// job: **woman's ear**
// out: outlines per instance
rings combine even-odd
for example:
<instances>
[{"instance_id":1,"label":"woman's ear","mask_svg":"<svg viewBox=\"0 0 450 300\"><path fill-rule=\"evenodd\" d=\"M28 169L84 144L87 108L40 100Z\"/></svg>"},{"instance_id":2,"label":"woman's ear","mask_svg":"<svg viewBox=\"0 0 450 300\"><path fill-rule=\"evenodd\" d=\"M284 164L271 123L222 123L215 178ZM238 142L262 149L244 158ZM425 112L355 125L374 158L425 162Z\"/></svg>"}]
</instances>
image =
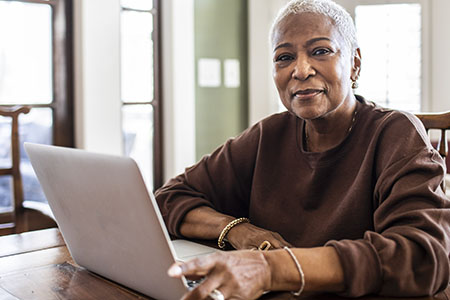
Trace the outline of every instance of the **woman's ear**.
<instances>
[{"instance_id":1,"label":"woman's ear","mask_svg":"<svg viewBox=\"0 0 450 300\"><path fill-rule=\"evenodd\" d=\"M351 78L354 82L355 81L359 78L361 67L361 55L360 48L358 48L354 51L353 55L352 68Z\"/></svg>"}]
</instances>

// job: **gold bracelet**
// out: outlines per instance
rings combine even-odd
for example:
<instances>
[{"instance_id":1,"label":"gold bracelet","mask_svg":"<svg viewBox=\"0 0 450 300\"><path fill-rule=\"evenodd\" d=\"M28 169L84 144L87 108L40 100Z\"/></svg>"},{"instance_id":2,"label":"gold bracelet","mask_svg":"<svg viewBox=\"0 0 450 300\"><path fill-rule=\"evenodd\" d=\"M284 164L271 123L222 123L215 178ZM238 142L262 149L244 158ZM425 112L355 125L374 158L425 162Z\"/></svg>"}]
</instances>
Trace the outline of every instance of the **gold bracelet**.
<instances>
[{"instance_id":1,"label":"gold bracelet","mask_svg":"<svg viewBox=\"0 0 450 300\"><path fill-rule=\"evenodd\" d=\"M291 292L294 296L298 296L302 293L305 286L305 278L304 273L300 264L298 260L291 250L287 247L285 246L283 249L287 251L291 257L295 264L300 275L301 283L301 285L298 291L296 292Z\"/></svg>"},{"instance_id":2,"label":"gold bracelet","mask_svg":"<svg viewBox=\"0 0 450 300\"><path fill-rule=\"evenodd\" d=\"M242 218L238 218L234 220L227 224L221 232L218 239L218 247L222 249L226 248L225 247L225 243L224 241L225 237L232 228L237 225L241 223L248 223L251 221L247 218L243 217Z\"/></svg>"}]
</instances>

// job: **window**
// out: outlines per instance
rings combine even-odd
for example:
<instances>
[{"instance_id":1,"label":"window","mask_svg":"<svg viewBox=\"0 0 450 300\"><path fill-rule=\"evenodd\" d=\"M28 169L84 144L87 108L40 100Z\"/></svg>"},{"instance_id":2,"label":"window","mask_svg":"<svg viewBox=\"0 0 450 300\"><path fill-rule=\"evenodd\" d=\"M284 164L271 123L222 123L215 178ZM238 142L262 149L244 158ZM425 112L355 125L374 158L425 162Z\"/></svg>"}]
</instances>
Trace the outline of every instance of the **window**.
<instances>
[{"instance_id":1,"label":"window","mask_svg":"<svg viewBox=\"0 0 450 300\"><path fill-rule=\"evenodd\" d=\"M363 95L369 100L375 101L382 106L414 112L422 110L423 81L422 32L422 7L420 3L398 3L396 4L359 5L355 9L355 21L358 39L362 54L363 63L357 93Z\"/></svg>"},{"instance_id":2,"label":"window","mask_svg":"<svg viewBox=\"0 0 450 300\"><path fill-rule=\"evenodd\" d=\"M162 185L162 150L161 127L161 105L159 73L159 0L122 0L121 25L121 88L122 110L122 127L124 143L124 151L125 155L133 157L139 166L145 182L151 191Z\"/></svg>"},{"instance_id":3,"label":"window","mask_svg":"<svg viewBox=\"0 0 450 300\"><path fill-rule=\"evenodd\" d=\"M21 105L29 105L33 108L29 114L21 115L19 122L20 141L67 146L73 146L72 54L71 41L72 22L71 17L72 4L71 0L51 0L47 1L33 0L0 0L0 106ZM21 148L21 170L25 201L46 202L45 198L25 152ZM10 152L10 124L7 118L0 117L0 167L11 167ZM12 209L11 179L1 175L0 180L0 211L7 211Z\"/></svg>"}]
</instances>

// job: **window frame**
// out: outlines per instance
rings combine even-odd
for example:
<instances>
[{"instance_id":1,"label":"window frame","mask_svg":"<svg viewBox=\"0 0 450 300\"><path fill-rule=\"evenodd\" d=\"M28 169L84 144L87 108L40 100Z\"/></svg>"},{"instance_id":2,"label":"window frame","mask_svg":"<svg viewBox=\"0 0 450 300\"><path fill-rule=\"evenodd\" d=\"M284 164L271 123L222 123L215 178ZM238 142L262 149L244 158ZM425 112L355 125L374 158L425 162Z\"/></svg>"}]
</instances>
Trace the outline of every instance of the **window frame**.
<instances>
[{"instance_id":1,"label":"window frame","mask_svg":"<svg viewBox=\"0 0 450 300\"><path fill-rule=\"evenodd\" d=\"M420 100L421 111L426 111L430 110L432 105L431 100L431 84L430 80L431 70L431 60L430 55L431 51L430 46L430 12L430 5L427 0L349 0L343 5L355 21L355 10L357 6L366 5L402 4L417 3L421 5L421 56L422 60L421 69L421 102ZM362 68L364 68L364 49L362 49ZM357 89L355 93L359 93Z\"/></svg>"},{"instance_id":2,"label":"window frame","mask_svg":"<svg viewBox=\"0 0 450 300\"><path fill-rule=\"evenodd\" d=\"M48 104L35 104L23 103L22 105L39 108L51 108L53 119L52 131L53 135L52 141L54 145L70 147L74 147L74 114L73 103L74 99L73 74L73 33L72 0L0 0L4 1L30 3L51 5L52 9L52 46L53 50L52 63L52 70L53 92L52 102ZM0 106L12 106L9 104L0 104Z\"/></svg>"},{"instance_id":3,"label":"window frame","mask_svg":"<svg viewBox=\"0 0 450 300\"><path fill-rule=\"evenodd\" d=\"M153 67L154 97L151 101L139 102L125 102L121 98L121 107L135 105L151 105L153 110L153 157L151 158L153 162L153 189L155 190L162 186L164 177L163 170L164 167L163 162L163 130L162 126L163 122L162 109L163 105L162 96L162 91L161 44L161 0L153 0L153 8L150 10L144 10L121 7L121 11L151 12L153 19L153 31L152 35L153 47Z\"/></svg>"},{"instance_id":4,"label":"window frame","mask_svg":"<svg viewBox=\"0 0 450 300\"><path fill-rule=\"evenodd\" d=\"M55 145L69 147L74 147L74 88L73 81L74 77L73 72L74 68L73 59L73 0L0 0L1 1L17 2L50 5L52 13L51 17L52 31L52 48L53 52L52 59L52 101L47 104L38 104L22 103L19 105L26 105L32 108L49 108L52 113L52 144ZM11 211L0 213L0 223L14 222L14 205ZM4 104L0 104L0 106L8 107L18 105ZM48 203L43 205L48 207Z\"/></svg>"}]
</instances>

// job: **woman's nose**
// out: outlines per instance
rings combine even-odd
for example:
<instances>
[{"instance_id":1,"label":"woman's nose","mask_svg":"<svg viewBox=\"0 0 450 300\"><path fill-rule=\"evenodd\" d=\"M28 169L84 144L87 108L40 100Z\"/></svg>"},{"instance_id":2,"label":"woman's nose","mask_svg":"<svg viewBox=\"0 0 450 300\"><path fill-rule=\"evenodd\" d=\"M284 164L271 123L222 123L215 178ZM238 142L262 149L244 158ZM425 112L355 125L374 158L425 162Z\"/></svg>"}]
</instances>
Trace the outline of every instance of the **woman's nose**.
<instances>
[{"instance_id":1,"label":"woman's nose","mask_svg":"<svg viewBox=\"0 0 450 300\"><path fill-rule=\"evenodd\" d=\"M293 69L292 77L295 79L302 80L302 81L306 80L311 76L315 75L315 70L307 58L304 58L299 56L294 66L294 71Z\"/></svg>"}]
</instances>

